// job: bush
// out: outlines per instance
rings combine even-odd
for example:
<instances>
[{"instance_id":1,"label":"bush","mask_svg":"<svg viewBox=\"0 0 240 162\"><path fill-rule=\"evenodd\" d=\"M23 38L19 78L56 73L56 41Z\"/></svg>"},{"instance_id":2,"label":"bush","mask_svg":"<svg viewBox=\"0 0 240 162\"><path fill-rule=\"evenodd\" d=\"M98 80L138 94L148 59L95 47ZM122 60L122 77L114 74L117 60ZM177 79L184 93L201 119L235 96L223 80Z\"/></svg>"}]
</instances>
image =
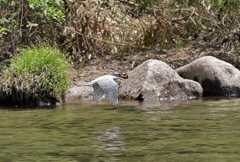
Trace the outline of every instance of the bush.
<instances>
[{"instance_id":1,"label":"bush","mask_svg":"<svg viewBox=\"0 0 240 162\"><path fill-rule=\"evenodd\" d=\"M68 89L70 85L71 81L70 76L70 65L68 62L59 51L58 49L47 46L33 46L20 50L20 54L14 58L10 60L10 66L4 69L0 81L1 85L0 92L0 103L11 104L23 106L37 106L41 103L50 103L51 105L55 104L58 100L62 100L64 95Z\"/></svg>"},{"instance_id":2,"label":"bush","mask_svg":"<svg viewBox=\"0 0 240 162\"><path fill-rule=\"evenodd\" d=\"M14 0L0 0L0 57L0 61L10 58L18 54L18 49L24 46L28 46L30 44L38 44L45 41L58 42L60 35L59 33L62 31L62 25L65 21L64 2L63 0L20 0L22 1Z\"/></svg>"}]
</instances>

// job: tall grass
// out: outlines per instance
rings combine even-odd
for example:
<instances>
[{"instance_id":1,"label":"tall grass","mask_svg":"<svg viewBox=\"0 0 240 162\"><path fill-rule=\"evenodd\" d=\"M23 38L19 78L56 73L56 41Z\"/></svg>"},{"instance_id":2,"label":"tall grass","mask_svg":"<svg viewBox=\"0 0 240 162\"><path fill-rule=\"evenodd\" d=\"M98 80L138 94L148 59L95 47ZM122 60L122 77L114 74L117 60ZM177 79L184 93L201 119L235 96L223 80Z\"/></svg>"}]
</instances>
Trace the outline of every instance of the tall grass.
<instances>
[{"instance_id":1,"label":"tall grass","mask_svg":"<svg viewBox=\"0 0 240 162\"><path fill-rule=\"evenodd\" d=\"M16 105L26 106L33 105L35 106L34 101L37 105L41 102L54 104L57 100L61 100L68 89L71 83L70 74L70 65L66 59L63 56L58 49L43 45L37 46L32 45L32 46L20 50L20 54L14 58L10 60L10 66L4 69L0 81L1 85L0 98L1 103L13 103Z\"/></svg>"}]
</instances>

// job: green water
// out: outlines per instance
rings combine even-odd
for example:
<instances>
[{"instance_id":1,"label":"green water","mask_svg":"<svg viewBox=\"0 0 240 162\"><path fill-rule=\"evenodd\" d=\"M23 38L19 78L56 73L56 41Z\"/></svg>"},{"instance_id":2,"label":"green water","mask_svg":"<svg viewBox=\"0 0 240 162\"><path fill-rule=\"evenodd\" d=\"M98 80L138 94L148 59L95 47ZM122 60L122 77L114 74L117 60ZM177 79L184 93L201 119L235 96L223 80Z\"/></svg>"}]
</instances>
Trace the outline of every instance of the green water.
<instances>
[{"instance_id":1,"label":"green water","mask_svg":"<svg viewBox=\"0 0 240 162\"><path fill-rule=\"evenodd\" d=\"M104 101L97 103L92 103L88 101L79 101L54 109L46 109L24 110L17 111L8 109L0 109L0 162L32 161L81 162L108 162L112 161L135 162L149 162L162 161L173 162L178 161L188 162L198 161L225 162L240 161L240 99L228 100L212 100L201 100L155 104L151 103L139 103L136 101L120 101L121 106L115 107L111 106L108 101Z\"/></svg>"}]
</instances>

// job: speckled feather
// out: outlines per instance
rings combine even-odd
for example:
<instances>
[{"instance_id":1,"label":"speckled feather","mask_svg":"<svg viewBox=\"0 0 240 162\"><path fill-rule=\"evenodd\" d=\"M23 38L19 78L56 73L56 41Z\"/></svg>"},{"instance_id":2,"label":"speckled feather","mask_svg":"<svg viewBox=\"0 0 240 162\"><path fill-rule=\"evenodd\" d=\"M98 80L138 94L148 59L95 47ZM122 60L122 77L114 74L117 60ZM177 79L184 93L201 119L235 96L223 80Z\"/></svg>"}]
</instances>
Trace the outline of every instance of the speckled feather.
<instances>
[{"instance_id":1,"label":"speckled feather","mask_svg":"<svg viewBox=\"0 0 240 162\"><path fill-rule=\"evenodd\" d=\"M104 92L100 86L99 87L98 83L94 83L93 85L94 91L94 93L89 96L89 100L97 100L101 98L104 94Z\"/></svg>"},{"instance_id":2,"label":"speckled feather","mask_svg":"<svg viewBox=\"0 0 240 162\"><path fill-rule=\"evenodd\" d=\"M113 80L119 78L111 75L104 75L106 76L102 76L84 85L92 85L94 90L93 94L88 98L91 100L97 100L101 98L105 93L107 97L110 100L113 105L118 105L118 83Z\"/></svg>"}]
</instances>

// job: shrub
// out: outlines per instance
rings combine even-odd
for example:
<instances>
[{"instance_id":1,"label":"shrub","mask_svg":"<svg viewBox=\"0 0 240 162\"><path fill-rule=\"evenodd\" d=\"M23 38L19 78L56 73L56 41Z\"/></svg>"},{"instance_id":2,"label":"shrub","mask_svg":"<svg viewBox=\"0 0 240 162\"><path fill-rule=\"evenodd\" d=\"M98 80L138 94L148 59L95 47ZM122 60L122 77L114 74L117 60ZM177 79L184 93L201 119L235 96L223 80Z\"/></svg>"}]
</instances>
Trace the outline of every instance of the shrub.
<instances>
[{"instance_id":1,"label":"shrub","mask_svg":"<svg viewBox=\"0 0 240 162\"><path fill-rule=\"evenodd\" d=\"M27 48L20 50L20 54L14 58L10 60L10 66L4 69L0 81L1 85L0 92L0 103L11 104L23 106L37 106L41 103L48 103L55 104L58 100L62 100L65 93L70 85L70 65L66 59L63 56L58 49L48 46L44 46L31 46Z\"/></svg>"},{"instance_id":2,"label":"shrub","mask_svg":"<svg viewBox=\"0 0 240 162\"><path fill-rule=\"evenodd\" d=\"M61 34L59 34L62 30L62 25L65 21L64 2L63 0L4 0L0 0L0 57L0 61L7 59L18 54L17 49L30 44L38 44L45 41L57 42Z\"/></svg>"}]
</instances>

